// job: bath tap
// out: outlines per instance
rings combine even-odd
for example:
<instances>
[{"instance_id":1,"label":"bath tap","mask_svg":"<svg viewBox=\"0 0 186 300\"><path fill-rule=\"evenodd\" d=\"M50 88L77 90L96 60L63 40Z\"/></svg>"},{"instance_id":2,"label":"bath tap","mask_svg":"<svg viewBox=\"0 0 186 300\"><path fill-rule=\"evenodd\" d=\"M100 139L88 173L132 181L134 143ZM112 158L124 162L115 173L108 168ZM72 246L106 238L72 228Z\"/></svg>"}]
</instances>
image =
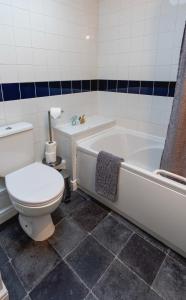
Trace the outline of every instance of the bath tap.
<instances>
[{"instance_id":1,"label":"bath tap","mask_svg":"<svg viewBox=\"0 0 186 300\"><path fill-rule=\"evenodd\" d=\"M84 124L86 121L85 115L83 115L79 117L80 124Z\"/></svg>"}]
</instances>

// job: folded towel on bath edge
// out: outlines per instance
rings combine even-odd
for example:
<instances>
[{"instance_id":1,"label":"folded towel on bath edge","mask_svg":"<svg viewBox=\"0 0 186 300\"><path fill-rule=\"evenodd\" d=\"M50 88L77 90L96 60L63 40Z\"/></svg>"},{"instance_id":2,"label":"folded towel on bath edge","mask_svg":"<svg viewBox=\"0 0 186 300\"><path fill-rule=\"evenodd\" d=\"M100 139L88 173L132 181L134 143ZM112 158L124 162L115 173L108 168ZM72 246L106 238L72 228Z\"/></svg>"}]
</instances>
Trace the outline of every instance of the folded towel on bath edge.
<instances>
[{"instance_id":1,"label":"folded towel on bath edge","mask_svg":"<svg viewBox=\"0 0 186 300\"><path fill-rule=\"evenodd\" d=\"M104 151L100 151L97 158L96 170L95 181L95 189L97 193L105 198L106 198L113 202L116 201L118 182L120 167L122 161L123 163L124 159L113 155Z\"/></svg>"}]
</instances>

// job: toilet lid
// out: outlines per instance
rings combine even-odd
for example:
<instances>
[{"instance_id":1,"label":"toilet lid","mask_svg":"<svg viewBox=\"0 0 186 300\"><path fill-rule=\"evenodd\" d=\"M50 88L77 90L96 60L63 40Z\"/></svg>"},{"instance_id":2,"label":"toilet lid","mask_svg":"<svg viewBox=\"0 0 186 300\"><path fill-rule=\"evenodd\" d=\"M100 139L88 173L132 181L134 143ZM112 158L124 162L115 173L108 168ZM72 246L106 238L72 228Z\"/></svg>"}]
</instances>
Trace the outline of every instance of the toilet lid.
<instances>
[{"instance_id":1,"label":"toilet lid","mask_svg":"<svg viewBox=\"0 0 186 300\"><path fill-rule=\"evenodd\" d=\"M9 174L5 178L6 186L8 191L13 198L19 202L29 205L33 205L42 204L48 202L56 197L63 192L64 188L64 180L61 174L57 171L51 167L44 165L41 163L36 162L19 170Z\"/></svg>"}]
</instances>

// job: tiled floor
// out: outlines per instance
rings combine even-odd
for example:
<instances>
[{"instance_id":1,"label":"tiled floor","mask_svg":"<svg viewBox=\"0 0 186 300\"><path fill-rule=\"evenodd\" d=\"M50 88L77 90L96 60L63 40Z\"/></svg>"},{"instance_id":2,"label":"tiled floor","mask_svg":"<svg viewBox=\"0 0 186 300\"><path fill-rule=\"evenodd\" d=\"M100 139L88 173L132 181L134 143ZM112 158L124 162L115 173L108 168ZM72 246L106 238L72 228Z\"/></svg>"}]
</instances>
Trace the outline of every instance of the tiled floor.
<instances>
[{"instance_id":1,"label":"tiled floor","mask_svg":"<svg viewBox=\"0 0 186 300\"><path fill-rule=\"evenodd\" d=\"M0 268L3 279L9 291L10 300L95 300L170 300L186 300L186 260L120 216L102 206L80 191L73 193L71 202L67 204L63 203L53 214L53 219L56 226L55 234L46 242L34 242L22 231L16 217L0 226Z\"/></svg>"}]
</instances>

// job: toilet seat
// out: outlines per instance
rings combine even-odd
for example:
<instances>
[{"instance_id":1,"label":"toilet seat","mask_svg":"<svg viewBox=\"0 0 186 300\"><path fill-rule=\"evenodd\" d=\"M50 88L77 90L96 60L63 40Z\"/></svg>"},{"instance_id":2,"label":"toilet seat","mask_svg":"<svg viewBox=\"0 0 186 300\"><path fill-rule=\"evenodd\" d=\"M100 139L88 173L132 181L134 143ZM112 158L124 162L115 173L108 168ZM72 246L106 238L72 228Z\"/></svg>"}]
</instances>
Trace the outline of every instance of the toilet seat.
<instances>
[{"instance_id":1,"label":"toilet seat","mask_svg":"<svg viewBox=\"0 0 186 300\"><path fill-rule=\"evenodd\" d=\"M62 198L64 187L64 180L60 173L54 169L41 163L36 162L14 172L7 175L5 178L6 185L8 192L12 197L13 201L28 207L38 207L49 204L53 202L61 196Z\"/></svg>"}]
</instances>

